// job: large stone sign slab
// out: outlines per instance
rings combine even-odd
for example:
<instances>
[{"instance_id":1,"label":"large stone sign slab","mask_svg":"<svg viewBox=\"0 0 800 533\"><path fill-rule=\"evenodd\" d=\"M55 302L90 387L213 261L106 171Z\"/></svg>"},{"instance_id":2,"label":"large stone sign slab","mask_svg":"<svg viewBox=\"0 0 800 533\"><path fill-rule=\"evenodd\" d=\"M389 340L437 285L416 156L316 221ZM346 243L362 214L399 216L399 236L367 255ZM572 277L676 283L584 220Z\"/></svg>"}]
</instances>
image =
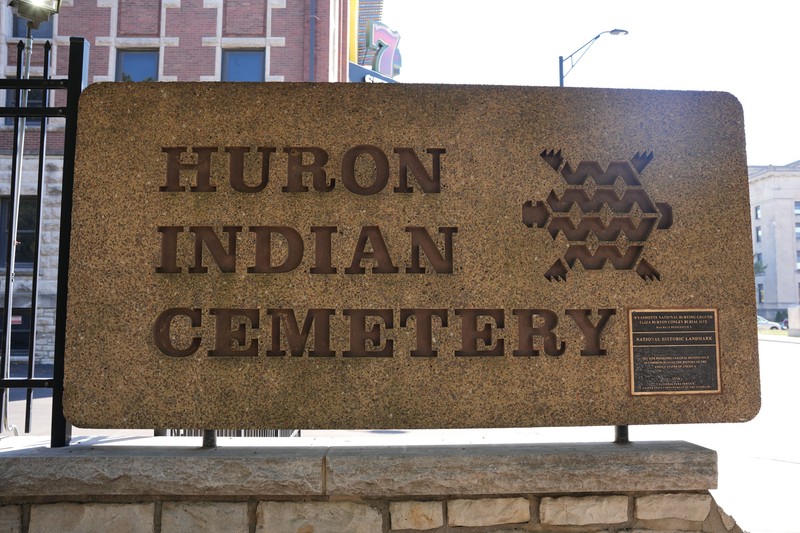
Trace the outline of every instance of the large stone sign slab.
<instances>
[{"instance_id":1,"label":"large stone sign slab","mask_svg":"<svg viewBox=\"0 0 800 533\"><path fill-rule=\"evenodd\" d=\"M69 420L82 427L311 428L494 427L744 421L756 415L760 402L748 196L742 111L734 96L724 93L545 88L393 85L162 83L93 85L82 95L69 278L65 407Z\"/></svg>"}]
</instances>

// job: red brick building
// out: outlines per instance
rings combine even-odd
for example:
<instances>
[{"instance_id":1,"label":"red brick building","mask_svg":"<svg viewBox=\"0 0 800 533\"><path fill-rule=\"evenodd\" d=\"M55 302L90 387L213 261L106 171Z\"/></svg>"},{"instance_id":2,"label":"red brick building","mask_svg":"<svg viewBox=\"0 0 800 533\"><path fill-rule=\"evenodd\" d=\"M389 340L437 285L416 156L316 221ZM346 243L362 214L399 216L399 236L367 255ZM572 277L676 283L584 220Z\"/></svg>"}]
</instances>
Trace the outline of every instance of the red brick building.
<instances>
[{"instance_id":1,"label":"red brick building","mask_svg":"<svg viewBox=\"0 0 800 533\"><path fill-rule=\"evenodd\" d=\"M89 82L128 81L307 81L328 82L347 81L348 56L371 57L363 53L366 42L363 35L370 21L380 17L383 0L64 0L59 14L35 30L31 77L42 77L43 43L49 40L53 45L51 68L55 78L67 76L69 37L83 37L89 42ZM31 223L30 211L35 209L38 124L29 122L21 187L20 227L13 306L12 355L25 353L32 324L36 323L36 350L38 359L48 361L52 359L56 286L62 162L59 157L48 158L44 174L44 204L41 235L24 225ZM5 245L7 241L11 166L12 121L0 122L0 254L0 271L5 275ZM5 1L0 9L0 70L6 78L16 77L17 44L26 35L25 21L15 17ZM36 318L30 316L32 260L28 251L38 236L40 257L39 308ZM48 153L60 154L63 143L63 122L53 118L48 125ZM0 94L5 105L14 105L12 91ZM29 106L41 101L41 94L30 93ZM358 16L359 5L363 6L362 17Z\"/></svg>"},{"instance_id":2,"label":"red brick building","mask_svg":"<svg viewBox=\"0 0 800 533\"><path fill-rule=\"evenodd\" d=\"M343 0L64 0L61 11L47 28L43 26L38 32L41 37L51 35L55 45L56 75L66 75L66 53L58 53L66 48L70 36L86 37L90 44L90 82L122 80L128 62L159 81L218 81L238 72L226 72L224 67L240 63L248 67L247 77L255 81L345 81L348 38L349 1ZM10 9L4 8L0 24L6 30L3 45L16 41L15 26ZM16 63L12 53L3 54L6 76L14 74L7 69ZM235 60L248 55L243 63ZM140 55L130 61L131 53ZM251 70L259 65L262 70Z\"/></svg>"}]
</instances>

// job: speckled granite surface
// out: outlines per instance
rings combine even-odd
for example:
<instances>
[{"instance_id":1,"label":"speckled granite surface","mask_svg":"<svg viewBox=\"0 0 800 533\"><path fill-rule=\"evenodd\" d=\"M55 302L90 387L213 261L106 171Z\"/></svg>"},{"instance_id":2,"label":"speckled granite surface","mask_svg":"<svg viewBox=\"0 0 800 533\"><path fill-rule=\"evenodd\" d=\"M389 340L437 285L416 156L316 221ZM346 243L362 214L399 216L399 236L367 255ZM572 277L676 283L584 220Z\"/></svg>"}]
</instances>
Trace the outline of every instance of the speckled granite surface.
<instances>
[{"instance_id":1,"label":"speckled granite surface","mask_svg":"<svg viewBox=\"0 0 800 533\"><path fill-rule=\"evenodd\" d=\"M68 418L80 427L329 428L496 427L740 421L755 417L760 402L748 193L742 112L737 100L727 93L420 85L163 83L93 85L82 95L70 268L65 405ZM665 336L631 336L631 310L656 310L667 320L698 317L706 327L667 328ZM634 372L632 352L645 364Z\"/></svg>"}]
</instances>

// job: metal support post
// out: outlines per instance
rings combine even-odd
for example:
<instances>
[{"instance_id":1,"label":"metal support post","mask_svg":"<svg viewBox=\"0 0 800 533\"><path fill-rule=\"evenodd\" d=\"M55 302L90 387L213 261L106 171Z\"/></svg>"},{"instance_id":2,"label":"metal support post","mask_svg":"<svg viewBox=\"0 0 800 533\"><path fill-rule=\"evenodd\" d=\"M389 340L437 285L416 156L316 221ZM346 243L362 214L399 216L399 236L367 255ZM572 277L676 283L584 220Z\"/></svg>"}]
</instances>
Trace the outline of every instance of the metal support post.
<instances>
[{"instance_id":1,"label":"metal support post","mask_svg":"<svg viewBox=\"0 0 800 533\"><path fill-rule=\"evenodd\" d=\"M615 438L614 443L623 445L630 444L628 430L628 425L616 425L615 428Z\"/></svg>"},{"instance_id":2,"label":"metal support post","mask_svg":"<svg viewBox=\"0 0 800 533\"><path fill-rule=\"evenodd\" d=\"M55 349L54 378L51 432L51 447L62 447L70 445L72 425L65 419L63 411L64 367L67 291L72 220L72 196L74 185L74 178L79 96L88 83L89 44L84 38L71 37L70 42L69 69L67 95L67 113L65 131L64 156L59 246Z\"/></svg>"}]
</instances>

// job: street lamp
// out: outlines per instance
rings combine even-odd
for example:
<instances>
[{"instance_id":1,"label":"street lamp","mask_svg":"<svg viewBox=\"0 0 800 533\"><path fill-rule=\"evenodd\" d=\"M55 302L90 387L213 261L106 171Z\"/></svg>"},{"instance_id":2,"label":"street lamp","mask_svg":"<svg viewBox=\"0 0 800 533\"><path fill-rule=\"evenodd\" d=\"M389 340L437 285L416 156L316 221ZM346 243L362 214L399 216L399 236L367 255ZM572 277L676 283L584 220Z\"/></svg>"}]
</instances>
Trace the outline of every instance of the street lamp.
<instances>
[{"instance_id":1,"label":"street lamp","mask_svg":"<svg viewBox=\"0 0 800 533\"><path fill-rule=\"evenodd\" d=\"M48 20L53 15L59 12L62 0L10 0L9 5L12 9L14 14L29 21L29 25L34 29L38 28L39 24Z\"/></svg>"},{"instance_id":2,"label":"street lamp","mask_svg":"<svg viewBox=\"0 0 800 533\"><path fill-rule=\"evenodd\" d=\"M559 75L560 87L564 87L564 79L585 54L592 45L604 34L617 35L627 35L628 31L616 28L611 30L605 31L600 33L583 45L571 54L565 57L559 55ZM569 60L569 69L564 73L564 64L566 60ZM575 55L579 53L581 54L575 60Z\"/></svg>"},{"instance_id":3,"label":"street lamp","mask_svg":"<svg viewBox=\"0 0 800 533\"><path fill-rule=\"evenodd\" d=\"M10 225L8 229L10 251L6 268L5 292L3 302L5 313L3 348L3 367L0 371L3 378L10 378L10 370L13 304L16 251L18 230L20 197L23 156L25 140L26 119L23 115L15 127L17 151L14 166L11 201ZM27 20L27 28L24 53L21 57L20 79L30 79L30 74L33 42L32 30L38 28L41 23L47 21L60 10L61 0L11 0L8 4L16 16ZM17 427L8 424L8 394L3 394L0 409L0 425L2 430L10 430L18 434ZM20 88L18 107L23 108L27 107L29 88ZM46 118L42 117L41 128L46 128L47 123ZM31 313L34 321L36 313ZM43 194L40 186L39 195ZM35 302L35 293L32 298Z\"/></svg>"}]
</instances>

